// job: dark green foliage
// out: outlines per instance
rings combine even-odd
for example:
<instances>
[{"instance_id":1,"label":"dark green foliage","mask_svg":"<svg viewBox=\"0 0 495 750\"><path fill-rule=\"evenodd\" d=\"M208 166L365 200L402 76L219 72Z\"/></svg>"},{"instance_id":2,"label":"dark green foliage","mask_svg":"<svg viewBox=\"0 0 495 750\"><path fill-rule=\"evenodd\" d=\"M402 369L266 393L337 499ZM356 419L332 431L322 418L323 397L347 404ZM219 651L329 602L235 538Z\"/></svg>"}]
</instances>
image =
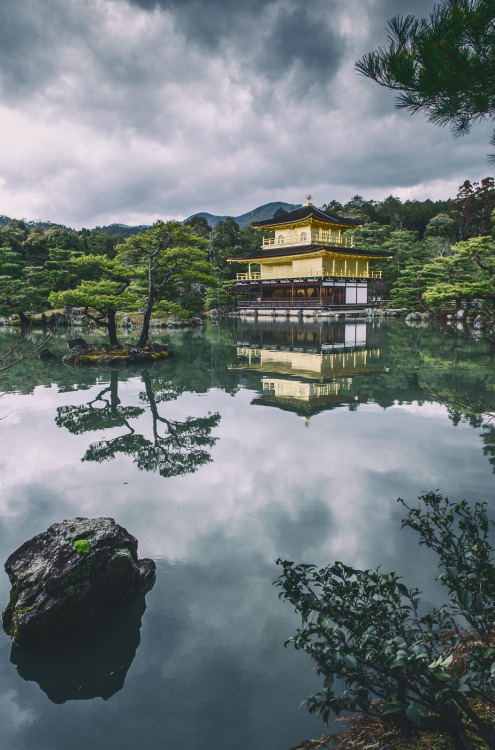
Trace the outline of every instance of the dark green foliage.
<instances>
[{"instance_id":1,"label":"dark green foliage","mask_svg":"<svg viewBox=\"0 0 495 750\"><path fill-rule=\"evenodd\" d=\"M141 348L145 347L148 339L151 316L155 309L163 314L171 311L170 292L175 290L174 303L175 311L180 303L181 292L188 295L188 305L191 310L191 295L200 292L206 287L217 283L211 273L215 270L207 261L207 257L204 249L207 243L204 237L197 235L191 226L185 226L176 221L156 221L149 230L129 238L119 248L117 259L142 278L136 281L130 291L134 296L134 302L130 304L130 309L144 308L143 322L138 344Z\"/></svg>"},{"instance_id":2,"label":"dark green foliage","mask_svg":"<svg viewBox=\"0 0 495 750\"><path fill-rule=\"evenodd\" d=\"M434 263L427 267L433 270L432 279L424 293L424 298L429 305L436 306L456 301L458 307L462 300L469 301L473 299L483 300L487 308L495 312L495 243L491 237L484 237L478 236L452 246L450 256L437 258Z\"/></svg>"},{"instance_id":3,"label":"dark green foliage","mask_svg":"<svg viewBox=\"0 0 495 750\"><path fill-rule=\"evenodd\" d=\"M449 240L453 240L455 236L455 222L447 213L439 213L429 220L425 232L425 237L440 237Z\"/></svg>"},{"instance_id":4,"label":"dark green foliage","mask_svg":"<svg viewBox=\"0 0 495 750\"><path fill-rule=\"evenodd\" d=\"M58 306L73 305L86 308L90 307L95 309L99 315L93 316L96 323L107 328L111 345L118 345L115 320L116 312L135 298L128 290L132 281L139 276L138 270L106 256L80 255L73 254L63 262L70 271L76 274L80 284L74 288L51 292L49 297L51 304Z\"/></svg>"},{"instance_id":5,"label":"dark green foliage","mask_svg":"<svg viewBox=\"0 0 495 750\"><path fill-rule=\"evenodd\" d=\"M374 223L390 230L405 229L418 233L419 238L422 239L430 220L438 214L451 212L454 207L452 199L435 201L428 200L423 201L409 200L403 202L397 197L389 196L382 201L366 200L361 196L357 195L343 205L336 201L332 201L321 207L324 211L332 215L358 219L364 221L368 225Z\"/></svg>"},{"instance_id":6,"label":"dark green foliage","mask_svg":"<svg viewBox=\"0 0 495 750\"><path fill-rule=\"evenodd\" d=\"M282 588L281 598L291 602L302 617L303 626L291 640L297 649L305 650L317 663L317 670L324 678L324 690L308 699L309 710L327 721L331 714L345 711L370 713L388 717L407 735L420 727L434 728L451 736L456 748L473 748L465 727L469 719L474 726L473 732L490 747L495 746L495 728L472 712L468 699L477 699L490 706L495 706L495 650L494 646L495 604L495 575L494 552L489 537L494 525L487 517L485 504L453 503L437 493L431 492L421 496L419 507L410 507L400 499L407 512L402 525L418 532L420 545L425 545L438 555L440 572L438 578L448 591L448 604L420 615L421 596L417 589L406 587L396 573L385 574L379 570L357 570L338 562L319 571L315 566L278 560L284 571L276 583ZM460 626L460 617L468 625L468 631Z\"/></svg>"},{"instance_id":7,"label":"dark green foliage","mask_svg":"<svg viewBox=\"0 0 495 750\"><path fill-rule=\"evenodd\" d=\"M425 113L429 121L439 125L449 125L455 136L468 133L472 124L483 119L495 120L495 5L492 0L442 0L433 10L428 19L417 19L412 15L395 17L389 22L388 47L365 55L356 65L358 71L383 86L399 92L396 105L414 113L420 111Z\"/></svg>"},{"instance_id":8,"label":"dark green foliage","mask_svg":"<svg viewBox=\"0 0 495 750\"><path fill-rule=\"evenodd\" d=\"M323 211L332 215L344 215L344 207L339 201L333 200L328 203L323 205L321 208Z\"/></svg>"},{"instance_id":9,"label":"dark green foliage","mask_svg":"<svg viewBox=\"0 0 495 750\"><path fill-rule=\"evenodd\" d=\"M390 306L400 308L406 308L409 310L425 312L432 312L424 298L425 293L430 285L436 283L441 279L440 272L440 268L436 269L432 264L426 265L413 262L404 269L400 273L396 278L390 293Z\"/></svg>"},{"instance_id":10,"label":"dark green foliage","mask_svg":"<svg viewBox=\"0 0 495 750\"><path fill-rule=\"evenodd\" d=\"M49 257L49 252L46 234L41 227L39 227L31 231L21 245L20 251L27 266L42 266Z\"/></svg>"},{"instance_id":11,"label":"dark green foliage","mask_svg":"<svg viewBox=\"0 0 495 750\"><path fill-rule=\"evenodd\" d=\"M230 256L245 255L258 251L261 245L263 234L249 225L241 228L233 218L229 217L224 221L218 222L211 233L208 249L209 260L217 268L219 280L235 279L237 273L242 272L248 267L237 263L230 263L225 259Z\"/></svg>"},{"instance_id":12,"label":"dark green foliage","mask_svg":"<svg viewBox=\"0 0 495 750\"><path fill-rule=\"evenodd\" d=\"M231 264L227 262L226 257L236 255L240 255L244 254L244 248L241 239L241 230L239 226L232 217L228 217L226 220L218 222L211 233L208 248L208 253L209 261L217 268L221 278L235 278L235 274L242 269L239 263ZM261 243L260 234L258 236L258 250Z\"/></svg>"},{"instance_id":13,"label":"dark green foliage","mask_svg":"<svg viewBox=\"0 0 495 750\"><path fill-rule=\"evenodd\" d=\"M84 243L80 233L64 228L58 226L54 226L47 231L45 235L48 248L58 248L81 253L84 249Z\"/></svg>"},{"instance_id":14,"label":"dark green foliage","mask_svg":"<svg viewBox=\"0 0 495 750\"><path fill-rule=\"evenodd\" d=\"M194 233L205 238L209 238L212 230L206 218L202 216L193 216L192 218L184 222L184 226L190 226L194 231Z\"/></svg>"},{"instance_id":15,"label":"dark green foliage","mask_svg":"<svg viewBox=\"0 0 495 750\"><path fill-rule=\"evenodd\" d=\"M44 301L42 293L31 281L25 267L20 253L7 247L0 247L0 315L18 314L23 327L28 326L29 320L28 313L37 309Z\"/></svg>"},{"instance_id":16,"label":"dark green foliage","mask_svg":"<svg viewBox=\"0 0 495 750\"><path fill-rule=\"evenodd\" d=\"M9 223L0 229L0 246L9 246L12 250L22 254L22 245L29 235L29 229L25 222L16 220L11 220Z\"/></svg>"},{"instance_id":17,"label":"dark green foliage","mask_svg":"<svg viewBox=\"0 0 495 750\"><path fill-rule=\"evenodd\" d=\"M356 248L379 253L385 253L390 257L373 263L373 271L381 271L382 276L374 291L382 298L390 298L392 288L403 271L412 268L417 269L430 260L435 250L435 240L418 241L417 233L409 230L399 229L392 231L376 222L371 222L352 230L345 231L345 236L354 238ZM412 309L416 309L416 300ZM404 301L400 306L408 304Z\"/></svg>"},{"instance_id":18,"label":"dark green foliage","mask_svg":"<svg viewBox=\"0 0 495 750\"><path fill-rule=\"evenodd\" d=\"M84 250L86 254L101 255L105 255L110 258L114 258L116 254L116 248L125 239L122 234L96 229L91 230L83 229L79 233L84 244Z\"/></svg>"},{"instance_id":19,"label":"dark green foliage","mask_svg":"<svg viewBox=\"0 0 495 750\"><path fill-rule=\"evenodd\" d=\"M51 292L61 292L75 288L82 278L80 270L77 265L77 259L81 257L81 252L58 248L51 248L47 251L49 255L42 266L27 266L26 269L30 282L39 292L44 307L49 307L49 297Z\"/></svg>"},{"instance_id":20,"label":"dark green foliage","mask_svg":"<svg viewBox=\"0 0 495 750\"><path fill-rule=\"evenodd\" d=\"M228 289L232 287L233 283L230 279L226 281L222 281L214 288L209 288L206 293L204 302L206 310L217 309L226 309L229 304L229 297L227 293Z\"/></svg>"},{"instance_id":21,"label":"dark green foliage","mask_svg":"<svg viewBox=\"0 0 495 750\"><path fill-rule=\"evenodd\" d=\"M466 181L460 187L454 202L454 207L458 217L460 239L465 240L473 236L489 234L493 228L490 220L495 208L495 180L491 177L481 179L481 183Z\"/></svg>"},{"instance_id":22,"label":"dark green foliage","mask_svg":"<svg viewBox=\"0 0 495 750\"><path fill-rule=\"evenodd\" d=\"M118 310L129 312L146 310L140 342L146 342L150 314L183 318L200 314L204 309L228 305L226 290L235 286L236 274L247 270L247 264L227 262L229 256L249 255L260 250L263 234L250 225L242 227L230 216L219 222L212 230L203 216L195 216L182 225L178 222L158 222L153 228L112 226L78 231L50 223L40 224L7 219L0 221L0 275L2 279L0 316L18 312L24 324L28 324L31 312L39 312L53 305L93 306L98 309L97 324L109 327L114 344L117 339L112 318ZM402 201L392 195L379 202L356 194L345 205L333 200L322 208L330 214L358 218L366 223L347 232L345 236L353 236L357 248L389 254L391 258L373 263L373 271L381 271L381 278L370 280L370 299L381 301L397 297L396 285L401 285L402 272L415 273L416 269L452 254L451 245L463 238L493 234L495 225L495 187L493 178L487 176L479 184L465 181L454 200L440 201ZM153 253L152 244L163 228L168 238L155 257L152 283L149 287L149 253ZM110 263L127 264L132 281L122 290L123 274L116 277L109 273ZM106 265L104 274L91 259L97 257ZM413 294L412 308L417 308L417 301ZM207 260L211 263L210 267L201 264ZM406 300L399 305L409 306Z\"/></svg>"}]
</instances>

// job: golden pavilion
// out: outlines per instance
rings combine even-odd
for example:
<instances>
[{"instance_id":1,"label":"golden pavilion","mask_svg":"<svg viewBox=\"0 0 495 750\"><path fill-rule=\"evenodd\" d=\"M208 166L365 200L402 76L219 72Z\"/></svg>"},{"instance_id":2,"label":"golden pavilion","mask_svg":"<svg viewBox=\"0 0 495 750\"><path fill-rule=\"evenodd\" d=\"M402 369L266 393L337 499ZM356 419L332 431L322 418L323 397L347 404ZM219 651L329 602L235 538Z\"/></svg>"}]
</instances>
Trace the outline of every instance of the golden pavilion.
<instances>
[{"instance_id":1,"label":"golden pavilion","mask_svg":"<svg viewBox=\"0 0 495 750\"><path fill-rule=\"evenodd\" d=\"M248 255L228 257L227 261L248 263L248 272L237 273L237 284L229 291L234 294L247 293L248 300L236 302L238 310L261 309L277 311L284 308L299 310L360 310L368 305L368 279L381 278L381 272L370 270L370 263L374 260L381 260L389 256L355 248L353 235L344 237L344 231L363 225L361 221L331 215L316 208L308 194L307 201L301 207L280 217L258 222L253 222L252 226L264 233L261 249Z\"/></svg>"}]
</instances>

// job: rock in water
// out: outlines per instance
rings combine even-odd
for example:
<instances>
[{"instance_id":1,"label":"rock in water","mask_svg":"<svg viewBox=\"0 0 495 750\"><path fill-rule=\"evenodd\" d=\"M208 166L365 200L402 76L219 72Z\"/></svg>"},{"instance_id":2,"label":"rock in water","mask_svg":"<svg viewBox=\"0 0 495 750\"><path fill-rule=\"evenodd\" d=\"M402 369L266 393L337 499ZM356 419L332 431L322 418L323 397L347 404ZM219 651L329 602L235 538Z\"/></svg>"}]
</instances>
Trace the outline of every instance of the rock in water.
<instances>
[{"instance_id":1,"label":"rock in water","mask_svg":"<svg viewBox=\"0 0 495 750\"><path fill-rule=\"evenodd\" d=\"M45 531L26 542L7 559L5 568L11 583L10 601L3 613L3 629L21 645L36 645L77 629L91 619L109 609L113 609L146 592L154 585L156 565L153 560L137 558L137 540L111 518L90 519L78 517L54 524Z\"/></svg>"}]
</instances>

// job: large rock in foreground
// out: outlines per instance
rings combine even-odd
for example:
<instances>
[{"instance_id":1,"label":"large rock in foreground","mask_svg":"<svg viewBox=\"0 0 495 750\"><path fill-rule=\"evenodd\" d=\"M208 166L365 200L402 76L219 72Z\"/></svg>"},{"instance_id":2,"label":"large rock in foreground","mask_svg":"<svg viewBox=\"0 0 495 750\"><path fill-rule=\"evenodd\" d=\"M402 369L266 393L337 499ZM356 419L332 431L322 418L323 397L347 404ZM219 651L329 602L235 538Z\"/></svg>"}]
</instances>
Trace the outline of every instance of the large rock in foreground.
<instances>
[{"instance_id":1,"label":"large rock in foreground","mask_svg":"<svg viewBox=\"0 0 495 750\"><path fill-rule=\"evenodd\" d=\"M34 645L49 641L77 629L106 610L119 606L150 589L155 581L155 563L150 559L137 560L137 540L111 518L90 519L78 517L54 524L46 531L26 542L7 559L5 568L11 583L10 601L3 614L3 629L21 645Z\"/></svg>"}]
</instances>

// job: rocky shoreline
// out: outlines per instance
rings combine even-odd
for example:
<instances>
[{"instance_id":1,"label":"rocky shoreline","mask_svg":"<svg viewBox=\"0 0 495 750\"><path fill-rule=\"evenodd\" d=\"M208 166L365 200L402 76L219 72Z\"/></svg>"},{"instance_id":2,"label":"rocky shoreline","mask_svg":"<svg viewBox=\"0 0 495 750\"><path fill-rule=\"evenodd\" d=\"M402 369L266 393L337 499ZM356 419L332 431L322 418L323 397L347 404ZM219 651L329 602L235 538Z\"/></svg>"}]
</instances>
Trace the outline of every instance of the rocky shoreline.
<instances>
[{"instance_id":1,"label":"rocky shoreline","mask_svg":"<svg viewBox=\"0 0 495 750\"><path fill-rule=\"evenodd\" d=\"M35 328L46 327L53 329L65 328L69 327L78 329L95 330L97 326L91 315L86 314L83 308L68 307L63 309L47 311L30 317L30 326ZM150 328L151 332L163 329L186 329L199 327L204 325L204 320L198 316L185 320L180 320L173 317L153 318L150 322ZM142 313L138 313L130 315L122 315L117 320L117 328L127 330L140 329L142 325ZM20 317L16 314L5 317L0 317L0 326L21 326Z\"/></svg>"},{"instance_id":2,"label":"rocky shoreline","mask_svg":"<svg viewBox=\"0 0 495 750\"><path fill-rule=\"evenodd\" d=\"M413 311L407 308L366 307L360 310L321 310L317 308L305 309L244 309L229 311L218 309L209 310L206 315L215 326L222 317L233 317L250 320L285 319L308 321L365 318L370 319L394 317L404 318L406 322L415 325L433 320L441 321L453 325L457 324L468 325L476 330L495 330L495 322L493 317L482 314L478 309L436 313ZM31 320L32 327L67 328L93 330L97 327L92 318L79 308L67 308L35 315ZM150 333L156 333L163 330L188 330L206 325L204 318L194 317L187 320L181 320L171 317L161 317L150 320ZM139 312L122 316L117 321L117 329L128 331L140 329L142 324L142 316ZM6 317L0 317L0 326L20 326L20 320L16 314ZM120 347L113 351L115 358L126 357L122 350L132 347ZM156 361L151 355L158 353L145 350L149 360L137 359L132 361ZM138 351L126 352L129 357L139 357ZM108 353L106 348L101 346L102 356Z\"/></svg>"}]
</instances>

